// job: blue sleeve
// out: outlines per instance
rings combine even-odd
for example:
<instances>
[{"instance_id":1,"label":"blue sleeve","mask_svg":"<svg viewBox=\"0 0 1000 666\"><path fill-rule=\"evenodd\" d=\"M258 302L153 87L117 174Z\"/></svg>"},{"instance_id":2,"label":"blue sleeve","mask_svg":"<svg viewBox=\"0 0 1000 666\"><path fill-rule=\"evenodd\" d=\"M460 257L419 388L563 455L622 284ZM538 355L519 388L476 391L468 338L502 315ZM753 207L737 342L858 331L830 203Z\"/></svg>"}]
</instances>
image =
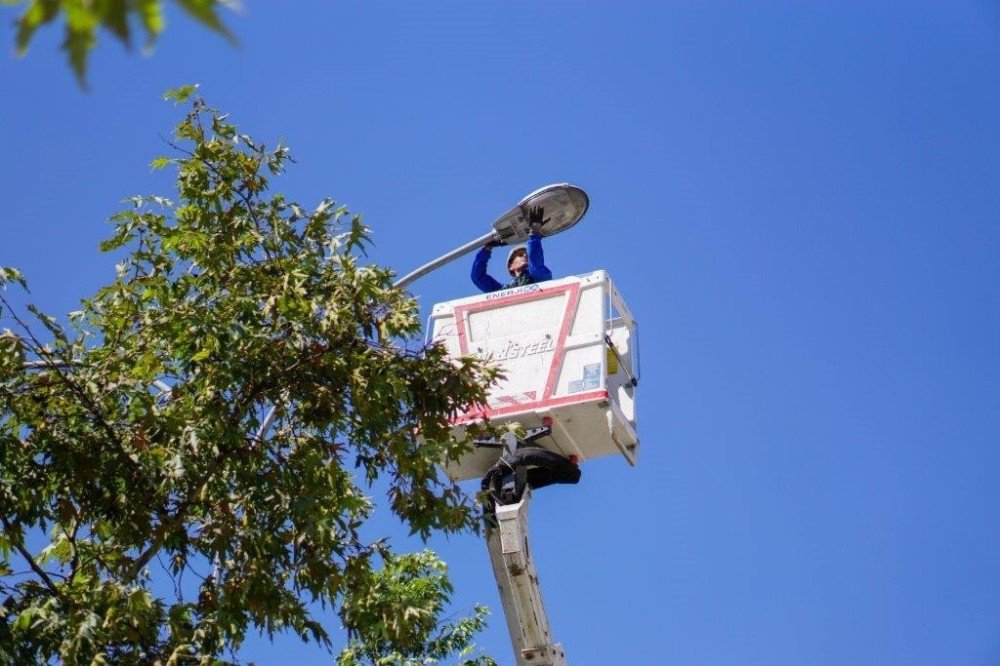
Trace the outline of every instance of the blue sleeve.
<instances>
[{"instance_id":1,"label":"blue sleeve","mask_svg":"<svg viewBox=\"0 0 1000 666\"><path fill-rule=\"evenodd\" d=\"M532 278L537 282L552 280L552 271L544 265L544 255L541 242L542 235L531 235L528 240L527 244L528 266L528 271Z\"/></svg>"},{"instance_id":2,"label":"blue sleeve","mask_svg":"<svg viewBox=\"0 0 1000 666\"><path fill-rule=\"evenodd\" d=\"M491 255L491 249L484 247L477 252L472 267L471 278L476 287L482 291L487 293L501 289L502 285L487 273L487 265Z\"/></svg>"}]
</instances>

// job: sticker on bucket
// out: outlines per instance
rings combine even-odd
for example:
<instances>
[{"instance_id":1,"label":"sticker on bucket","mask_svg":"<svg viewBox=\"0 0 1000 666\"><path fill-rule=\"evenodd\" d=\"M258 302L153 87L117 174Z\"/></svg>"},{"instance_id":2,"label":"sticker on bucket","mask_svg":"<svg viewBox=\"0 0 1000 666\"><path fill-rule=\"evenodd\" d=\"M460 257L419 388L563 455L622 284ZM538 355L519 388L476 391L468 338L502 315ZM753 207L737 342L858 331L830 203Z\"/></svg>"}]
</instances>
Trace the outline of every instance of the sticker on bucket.
<instances>
[{"instance_id":1,"label":"sticker on bucket","mask_svg":"<svg viewBox=\"0 0 1000 666\"><path fill-rule=\"evenodd\" d=\"M570 381L568 385L568 393L574 393L592 389L599 388L601 383L600 374L601 367L599 363L583 366L583 379Z\"/></svg>"}]
</instances>

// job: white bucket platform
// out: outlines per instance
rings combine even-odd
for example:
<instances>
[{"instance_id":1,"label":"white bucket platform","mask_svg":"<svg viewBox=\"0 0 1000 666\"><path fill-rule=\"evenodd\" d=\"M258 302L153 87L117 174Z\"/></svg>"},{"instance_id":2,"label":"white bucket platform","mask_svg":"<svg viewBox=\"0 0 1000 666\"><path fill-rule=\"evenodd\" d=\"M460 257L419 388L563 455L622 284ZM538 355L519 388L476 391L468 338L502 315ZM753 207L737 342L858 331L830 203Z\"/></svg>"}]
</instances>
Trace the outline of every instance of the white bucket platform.
<instances>
[{"instance_id":1,"label":"white bucket platform","mask_svg":"<svg viewBox=\"0 0 1000 666\"><path fill-rule=\"evenodd\" d=\"M452 357L471 355L494 360L507 376L491 391L487 405L455 417L455 435L463 437L466 424L487 419L496 424L517 421L526 429L551 424L552 434L534 443L581 462L601 456L620 454L634 466L639 450L635 408L635 393L639 377L638 332L636 322L606 272L601 271L435 304L428 329L433 340L443 343ZM499 459L500 450L479 447L444 469L456 481L481 477Z\"/></svg>"}]
</instances>

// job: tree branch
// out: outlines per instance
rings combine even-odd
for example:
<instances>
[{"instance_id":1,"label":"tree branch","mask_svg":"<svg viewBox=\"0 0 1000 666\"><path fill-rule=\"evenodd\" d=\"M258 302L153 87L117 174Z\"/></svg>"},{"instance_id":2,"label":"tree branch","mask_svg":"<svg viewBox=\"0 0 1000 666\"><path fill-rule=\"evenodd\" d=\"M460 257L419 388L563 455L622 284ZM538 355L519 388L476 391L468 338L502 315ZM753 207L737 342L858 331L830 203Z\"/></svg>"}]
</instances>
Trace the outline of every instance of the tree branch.
<instances>
[{"instance_id":1,"label":"tree branch","mask_svg":"<svg viewBox=\"0 0 1000 666\"><path fill-rule=\"evenodd\" d=\"M31 568L42 580L51 591L58 596L63 597L63 593L56 585L49 575L35 560L31 554L24 546L19 539L11 538L11 542L20 555L24 558ZM5 532L11 535L17 534L6 517L0 517L0 522L2 522Z\"/></svg>"},{"instance_id":2,"label":"tree branch","mask_svg":"<svg viewBox=\"0 0 1000 666\"><path fill-rule=\"evenodd\" d=\"M136 471L141 470L141 465L135 461L128 455L125 446L112 426L106 419L98 407L87 393L63 371L63 367L74 365L76 362L71 359L68 361L64 358L58 358L52 352L48 351L24 320L17 315L6 298L0 295L0 300L11 312L12 317L30 339L34 347L33 351L48 363L59 378L81 402L85 410L90 413L95 425L104 430L112 442L116 445L122 461Z\"/></svg>"},{"instance_id":3,"label":"tree branch","mask_svg":"<svg viewBox=\"0 0 1000 666\"><path fill-rule=\"evenodd\" d=\"M76 539L81 522L78 515L74 515L72 528L68 533L64 531L72 550L72 558L70 568L70 580L74 578L78 570L80 562L80 554L77 548Z\"/></svg>"}]
</instances>

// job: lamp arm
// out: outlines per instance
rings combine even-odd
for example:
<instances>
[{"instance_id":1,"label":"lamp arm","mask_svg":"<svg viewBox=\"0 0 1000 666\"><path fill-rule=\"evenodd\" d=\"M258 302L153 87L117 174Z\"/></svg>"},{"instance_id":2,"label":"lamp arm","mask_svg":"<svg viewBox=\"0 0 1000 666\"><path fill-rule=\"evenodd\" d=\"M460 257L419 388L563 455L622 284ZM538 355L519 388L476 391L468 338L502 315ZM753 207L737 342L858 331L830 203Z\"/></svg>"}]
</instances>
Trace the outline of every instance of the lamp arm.
<instances>
[{"instance_id":1,"label":"lamp arm","mask_svg":"<svg viewBox=\"0 0 1000 666\"><path fill-rule=\"evenodd\" d=\"M435 259L411 272L395 282L393 288L403 288L424 275L483 246L489 242L499 242L496 233L492 231Z\"/></svg>"}]
</instances>

